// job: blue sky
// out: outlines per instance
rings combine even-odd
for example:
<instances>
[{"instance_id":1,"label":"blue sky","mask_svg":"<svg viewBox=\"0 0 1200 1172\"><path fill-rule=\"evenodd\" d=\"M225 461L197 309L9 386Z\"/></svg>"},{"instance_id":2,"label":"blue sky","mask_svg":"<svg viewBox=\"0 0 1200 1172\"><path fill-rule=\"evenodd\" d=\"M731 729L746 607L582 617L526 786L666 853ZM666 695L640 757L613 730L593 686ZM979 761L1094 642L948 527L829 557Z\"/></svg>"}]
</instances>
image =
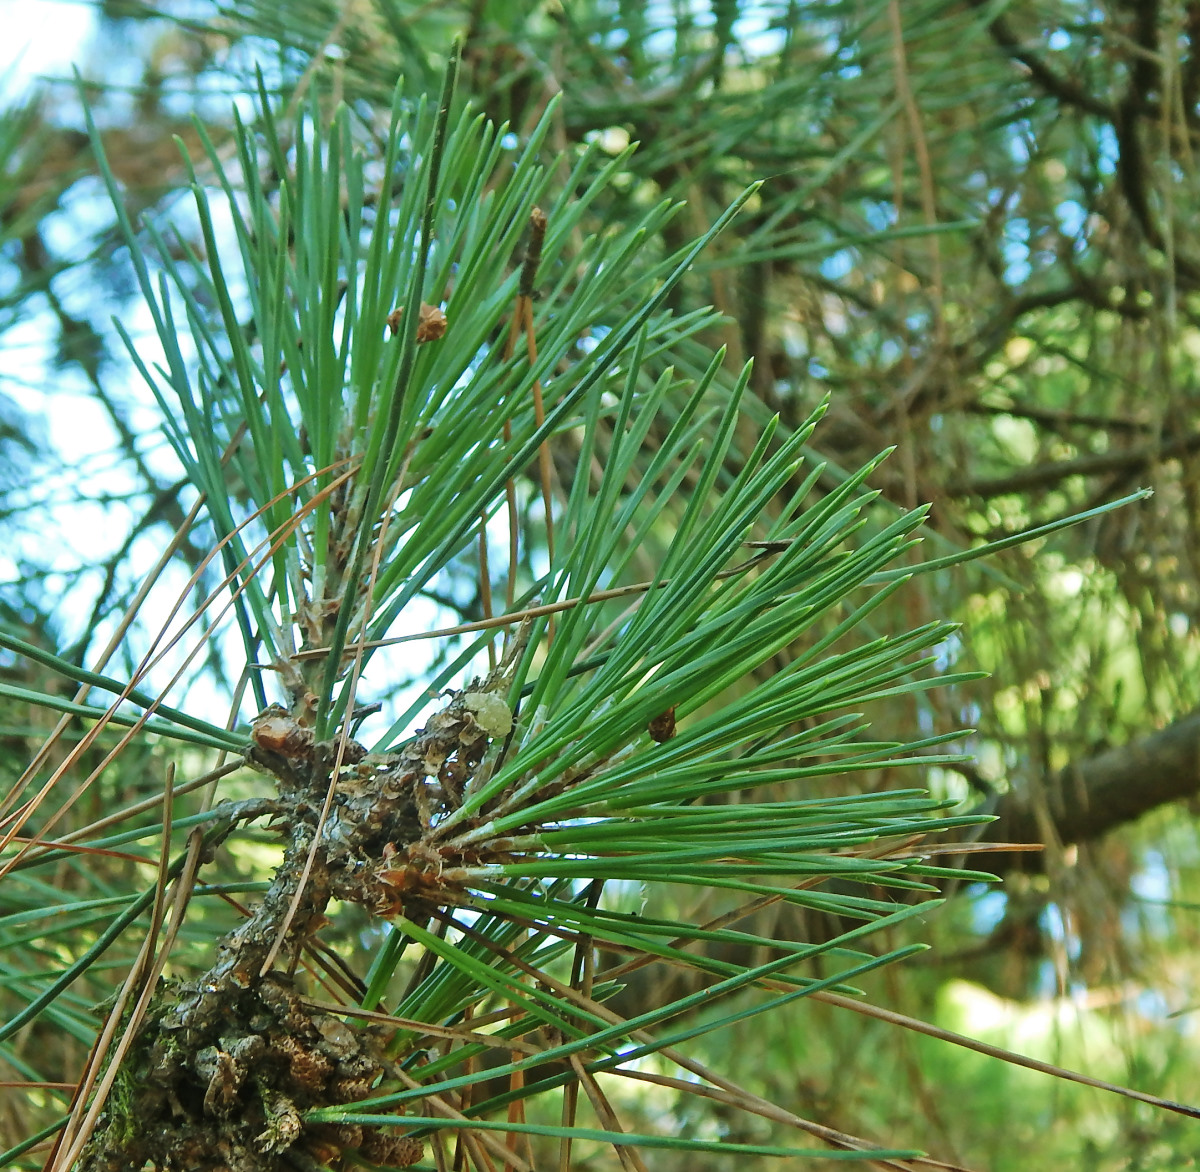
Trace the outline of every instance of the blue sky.
<instances>
[{"instance_id":1,"label":"blue sky","mask_svg":"<svg viewBox=\"0 0 1200 1172\"><path fill-rule=\"evenodd\" d=\"M5 77L9 90L23 88L35 77L42 74L61 74L77 61L95 24L94 5L76 0L0 0L0 27L4 27L4 37L0 39L0 75Z\"/></svg>"}]
</instances>

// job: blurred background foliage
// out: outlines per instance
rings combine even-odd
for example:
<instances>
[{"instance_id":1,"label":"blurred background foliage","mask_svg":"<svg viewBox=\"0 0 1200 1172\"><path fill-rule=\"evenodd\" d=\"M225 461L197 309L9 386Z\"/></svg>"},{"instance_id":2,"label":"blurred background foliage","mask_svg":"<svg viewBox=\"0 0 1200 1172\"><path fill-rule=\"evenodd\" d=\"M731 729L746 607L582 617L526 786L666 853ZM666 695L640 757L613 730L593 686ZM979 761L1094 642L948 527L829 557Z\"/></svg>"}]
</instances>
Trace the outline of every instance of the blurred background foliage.
<instances>
[{"instance_id":1,"label":"blurred background foliage","mask_svg":"<svg viewBox=\"0 0 1200 1172\"><path fill-rule=\"evenodd\" d=\"M348 104L363 135L380 130L399 77L411 98L436 89L447 44L462 42L463 96L522 142L559 95L545 154L565 180L582 144L599 144L594 166L623 161L589 212L589 233L604 234L667 196L687 204L643 249L646 268L705 231L750 181L765 184L672 296L676 313L714 304L724 319L695 337L696 357L725 344L731 373L752 358L755 403L741 440L753 443L755 413L798 427L828 392L831 412L813 440L829 488L887 444L899 449L870 481L898 509L933 504L921 558L967 548L1152 486L1152 499L964 569L924 576L875 619L887 631L946 616L964 624L939 650L945 666L989 670L989 679L885 702L873 715L881 734L913 739L969 726L973 766L929 771L927 785L998 817L989 838L1044 843L1042 854L969 858L1006 874L1004 887L967 887L921 930L935 949L866 983L877 1004L1186 1103L1200 1101L1196 1028L1200 849L1192 809L1200 794L1197 635L1200 618L1200 242L1194 230L1200 199L1200 4L1163 0L787 0L500 2L107 0L89 9L94 31L78 66L111 164L135 212L177 211L187 180L174 135L204 172L194 116L220 150L230 139L229 105L264 80L284 101ZM150 562L193 501L108 321L133 312L135 285L99 185L73 84L51 77L7 107L0 136L0 523L4 538L3 629L80 663L104 640ZM1194 1124L823 1006L799 1029L751 1018L718 1056L728 1074L826 1124L980 1168L1182 1168L1200 1153ZM0 772L16 777L43 732L28 707L6 700L0 720ZM679 1110L681 1128L754 1143L740 1122L648 1096L622 1105L635 1117ZM103 801L124 805L159 785L162 765L131 757ZM480 615L469 566L432 599L451 622ZM193 687L202 699L231 689L217 645ZM653 914L700 920L722 909L681 903ZM660 973L635 990L640 998L677 995ZM855 789L907 784L884 773L853 776ZM194 569L203 552L185 543L179 559ZM8 682L29 667L0 661Z\"/></svg>"}]
</instances>

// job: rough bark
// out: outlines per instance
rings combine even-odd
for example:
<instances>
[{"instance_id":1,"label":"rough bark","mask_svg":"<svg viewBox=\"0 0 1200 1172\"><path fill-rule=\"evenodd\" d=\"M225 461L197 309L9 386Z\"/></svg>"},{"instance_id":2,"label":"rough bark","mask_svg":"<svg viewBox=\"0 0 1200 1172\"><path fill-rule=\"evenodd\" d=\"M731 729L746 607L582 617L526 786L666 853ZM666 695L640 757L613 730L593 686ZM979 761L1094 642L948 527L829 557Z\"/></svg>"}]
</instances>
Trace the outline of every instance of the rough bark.
<instances>
[{"instance_id":1,"label":"rough bark","mask_svg":"<svg viewBox=\"0 0 1200 1172\"><path fill-rule=\"evenodd\" d=\"M194 981L162 981L122 1068L118 1091L111 1095L77 1167L83 1172L123 1172L148 1165L165 1172L316 1172L350 1152L373 1164L407 1168L423 1157L424 1141L395 1128L305 1123L307 1109L363 1101L394 1067L382 1036L309 1007L292 977L301 948L318 934L331 899L358 904L378 914L427 918L426 895L441 905L453 900L458 869L466 862L487 861L489 847L471 847L469 859L430 840L436 820L458 807L492 737L508 733L512 715L502 700L525 640L519 636L498 668L464 692L454 692L411 741L396 753L371 755L355 742L316 741L312 728L278 705L265 710L254 722L248 760L274 777L279 797L235 811L243 818L270 812L288 847L265 896L246 920L217 943L217 960Z\"/></svg>"},{"instance_id":2,"label":"rough bark","mask_svg":"<svg viewBox=\"0 0 1200 1172\"><path fill-rule=\"evenodd\" d=\"M1011 791L1000 799L994 811L998 820L983 829L983 842L1044 843L1051 835L1065 845L1091 842L1161 806L1195 796L1200 790L1200 711L1195 711L1152 734L1071 765L1048 780L1043 791L1035 796L1025 791ZM965 865L998 874L1011 870L1035 870L1045 868L1045 853L1015 853L1007 854L972 853Z\"/></svg>"}]
</instances>

